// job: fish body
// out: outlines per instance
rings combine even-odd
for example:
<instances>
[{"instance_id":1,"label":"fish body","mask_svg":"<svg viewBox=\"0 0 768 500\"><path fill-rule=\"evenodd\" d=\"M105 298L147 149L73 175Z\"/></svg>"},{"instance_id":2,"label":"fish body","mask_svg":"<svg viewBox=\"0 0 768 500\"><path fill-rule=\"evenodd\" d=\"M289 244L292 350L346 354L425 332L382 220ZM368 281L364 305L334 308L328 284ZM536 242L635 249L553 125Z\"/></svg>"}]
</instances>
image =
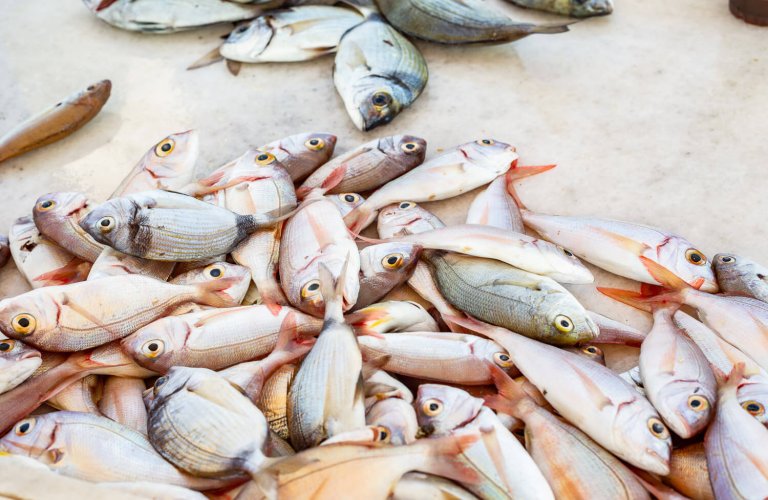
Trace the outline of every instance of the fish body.
<instances>
[{"instance_id":1,"label":"fish body","mask_svg":"<svg viewBox=\"0 0 768 500\"><path fill-rule=\"evenodd\" d=\"M361 270L360 289L355 309L363 308L378 301L391 291L408 280L418 262L422 250L420 246L414 244L394 242L390 243L384 243L370 246L360 250Z\"/></svg>"},{"instance_id":2,"label":"fish body","mask_svg":"<svg viewBox=\"0 0 768 500\"><path fill-rule=\"evenodd\" d=\"M715 498L710 482L710 477L707 466L706 451L703 443L696 443L673 450L670 462L670 474L664 478L665 482L679 492L692 500L714 500Z\"/></svg>"},{"instance_id":3,"label":"fish body","mask_svg":"<svg viewBox=\"0 0 768 500\"><path fill-rule=\"evenodd\" d=\"M143 393L146 388L143 379L110 376L105 379L102 398L98 402L98 409L104 416L120 424L130 428L144 435L147 433L147 413L143 399Z\"/></svg>"},{"instance_id":4,"label":"fish body","mask_svg":"<svg viewBox=\"0 0 768 500\"><path fill-rule=\"evenodd\" d=\"M517 233L525 233L525 230L519 208L507 190L507 181L504 176L499 176L489 184L487 188L478 194L472 202L467 213L466 224L487 225L510 230Z\"/></svg>"},{"instance_id":5,"label":"fish body","mask_svg":"<svg viewBox=\"0 0 768 500\"><path fill-rule=\"evenodd\" d=\"M390 122L405 108L409 107L419 96L426 85L428 77L427 64L419 50L406 38L375 14L371 14L365 21L350 29L342 36L336 54L333 73L334 83L354 124L362 131L368 131Z\"/></svg>"},{"instance_id":6,"label":"fish body","mask_svg":"<svg viewBox=\"0 0 768 500\"><path fill-rule=\"evenodd\" d=\"M419 332L438 332L439 328L436 322L432 317L420 304L410 301L386 301L365 307L347 315L345 319L355 330L357 334L369 334L412 331Z\"/></svg>"},{"instance_id":7,"label":"fish body","mask_svg":"<svg viewBox=\"0 0 768 500\"><path fill-rule=\"evenodd\" d=\"M0 394L4 393L14 388L29 378L42 364L42 360L40 352L35 349L24 344L23 342L7 338L0 334Z\"/></svg>"},{"instance_id":8,"label":"fish body","mask_svg":"<svg viewBox=\"0 0 768 500\"><path fill-rule=\"evenodd\" d=\"M415 411L412 405L408 401L395 397L392 397L383 399L372 406L366 413L366 424L370 426L375 426L383 429L388 435L388 442L393 445L399 446L409 444L416 441L416 436L418 429L418 424Z\"/></svg>"},{"instance_id":9,"label":"fish body","mask_svg":"<svg viewBox=\"0 0 768 500\"><path fill-rule=\"evenodd\" d=\"M279 283L277 276L279 257L280 244L282 236L282 225L279 224L273 227L260 229L247 237L232 251L232 258L246 267L250 270L250 275L257 289L262 304L270 304L287 305L288 301Z\"/></svg>"},{"instance_id":10,"label":"fish body","mask_svg":"<svg viewBox=\"0 0 768 500\"><path fill-rule=\"evenodd\" d=\"M293 135L261 146L259 150L273 154L277 160L288 172L294 182L300 182L317 168L327 162L333 154L337 140L336 136L331 134L314 132Z\"/></svg>"},{"instance_id":11,"label":"fish body","mask_svg":"<svg viewBox=\"0 0 768 500\"><path fill-rule=\"evenodd\" d=\"M276 433L282 439L286 441L290 439L290 434L288 424L288 397L290 386L297 370L297 365L293 364L287 364L280 368L268 378L261 391L256 405L261 410L265 417L271 430Z\"/></svg>"},{"instance_id":12,"label":"fish body","mask_svg":"<svg viewBox=\"0 0 768 500\"><path fill-rule=\"evenodd\" d=\"M38 199L33 210L33 217L35 224L43 234L79 258L89 262L94 262L102 252L104 246L96 241L80 227L79 220L89 212L89 202L85 194L72 192L48 193Z\"/></svg>"},{"instance_id":13,"label":"fish body","mask_svg":"<svg viewBox=\"0 0 768 500\"><path fill-rule=\"evenodd\" d=\"M405 201L406 202L394 203L383 207L379 212L377 219L377 230L381 238L385 239L389 239L397 237L423 233L429 231L445 227L445 224L435 215L413 202Z\"/></svg>"},{"instance_id":14,"label":"fish body","mask_svg":"<svg viewBox=\"0 0 768 500\"><path fill-rule=\"evenodd\" d=\"M102 80L68 97L48 110L23 122L0 138L0 162L65 138L79 129L95 117L109 98L111 89L111 82L107 80Z\"/></svg>"},{"instance_id":15,"label":"fish body","mask_svg":"<svg viewBox=\"0 0 768 500\"><path fill-rule=\"evenodd\" d=\"M203 283L208 283L227 278L230 284L217 292L230 304L237 305L241 304L248 290L251 279L250 271L246 267L222 261L218 262L214 262L206 266L196 268L178 275L168 282L172 284L181 285L193 285ZM172 314L180 314L186 306L182 306L181 310L177 310ZM194 307L198 308L211 306L202 306L195 304Z\"/></svg>"},{"instance_id":16,"label":"fish body","mask_svg":"<svg viewBox=\"0 0 768 500\"><path fill-rule=\"evenodd\" d=\"M449 150L429 160L387 184L370 195L365 202L345 217L345 221L352 231L359 232L373 222L376 211L393 203L400 203L400 209L405 210L403 203L441 200L457 196L488 183L508 170L518 158L515 148L507 144L490 139L483 139L465 144Z\"/></svg>"},{"instance_id":17,"label":"fish body","mask_svg":"<svg viewBox=\"0 0 768 500\"><path fill-rule=\"evenodd\" d=\"M748 296L768 303L768 268L742 256L721 253L714 256L713 263L717 280L721 290L726 293Z\"/></svg>"},{"instance_id":18,"label":"fish body","mask_svg":"<svg viewBox=\"0 0 768 500\"><path fill-rule=\"evenodd\" d=\"M341 38L346 31L363 21L363 16L351 9L329 6L313 5L294 7L268 12L234 30L219 49L220 55L227 59L249 63L272 62L290 62L311 60L335 52Z\"/></svg>"},{"instance_id":19,"label":"fish body","mask_svg":"<svg viewBox=\"0 0 768 500\"><path fill-rule=\"evenodd\" d=\"M613 9L613 0L507 0L512 3L521 7L544 11L579 18L608 15L612 13Z\"/></svg>"},{"instance_id":20,"label":"fish body","mask_svg":"<svg viewBox=\"0 0 768 500\"><path fill-rule=\"evenodd\" d=\"M98 375L89 375L81 379L68 385L54 396L46 401L47 404L57 409L67 411L73 411L101 415L99 408L97 403L102 396L104 384L104 380Z\"/></svg>"}]
</instances>

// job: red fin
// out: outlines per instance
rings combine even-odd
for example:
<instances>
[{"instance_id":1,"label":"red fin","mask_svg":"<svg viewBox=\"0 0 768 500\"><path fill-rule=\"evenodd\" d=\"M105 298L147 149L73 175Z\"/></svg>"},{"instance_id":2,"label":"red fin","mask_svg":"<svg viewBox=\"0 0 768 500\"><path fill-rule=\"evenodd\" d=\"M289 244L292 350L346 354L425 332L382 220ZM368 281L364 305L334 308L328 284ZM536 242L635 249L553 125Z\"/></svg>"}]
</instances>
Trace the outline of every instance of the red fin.
<instances>
[{"instance_id":1,"label":"red fin","mask_svg":"<svg viewBox=\"0 0 768 500\"><path fill-rule=\"evenodd\" d=\"M219 308L237 306L238 304L225 291L240 280L236 277L230 277L202 283L194 285L197 289L197 294L195 302Z\"/></svg>"},{"instance_id":2,"label":"red fin","mask_svg":"<svg viewBox=\"0 0 768 500\"><path fill-rule=\"evenodd\" d=\"M525 392L520 384L516 382L502 369L490 361L485 361L489 368L495 385L500 396L506 399L514 407L519 402L530 398Z\"/></svg>"},{"instance_id":3,"label":"red fin","mask_svg":"<svg viewBox=\"0 0 768 500\"><path fill-rule=\"evenodd\" d=\"M665 288L676 290L688 289L692 286L680 278L665 267L654 261L642 255L638 257L642 263L654 279ZM699 288L703 284L703 279L699 278L702 282L698 287L694 285L694 288Z\"/></svg>"},{"instance_id":4,"label":"red fin","mask_svg":"<svg viewBox=\"0 0 768 500\"><path fill-rule=\"evenodd\" d=\"M345 317L345 321L354 329L356 335L360 336L367 335L383 339L384 337L379 331L374 329L379 324L381 319L388 317L388 313L384 309L373 308L369 307L349 314Z\"/></svg>"},{"instance_id":5,"label":"red fin","mask_svg":"<svg viewBox=\"0 0 768 500\"><path fill-rule=\"evenodd\" d=\"M319 187L303 186L299 187L296 191L296 194L299 199L302 199L315 190L322 192L323 194L328 192L337 186L343 180L346 173L347 167L344 163L334 169L323 181Z\"/></svg>"},{"instance_id":6,"label":"red fin","mask_svg":"<svg viewBox=\"0 0 768 500\"><path fill-rule=\"evenodd\" d=\"M209 176L199 180L198 183L203 186L210 187L214 186L221 181L228 172L232 164L227 164L213 172Z\"/></svg>"},{"instance_id":7,"label":"red fin","mask_svg":"<svg viewBox=\"0 0 768 500\"><path fill-rule=\"evenodd\" d=\"M652 312L652 308L647 296L635 291L603 287L597 287L597 290L601 293L613 299L640 310L648 312Z\"/></svg>"},{"instance_id":8,"label":"red fin","mask_svg":"<svg viewBox=\"0 0 768 500\"><path fill-rule=\"evenodd\" d=\"M514 201L520 209L526 208L522 201L519 197L514 187L514 182L526 177L539 174L555 168L556 164L536 166L519 166L515 164L513 167L509 169L505 175L507 193L512 197Z\"/></svg>"},{"instance_id":9,"label":"red fin","mask_svg":"<svg viewBox=\"0 0 768 500\"><path fill-rule=\"evenodd\" d=\"M476 484L482 480L479 473L469 461L458 456L467 450L481 439L482 435L476 431L475 432L457 433L443 437L420 440L410 446L428 446L431 459L423 471L448 478L466 484Z\"/></svg>"},{"instance_id":10,"label":"red fin","mask_svg":"<svg viewBox=\"0 0 768 500\"><path fill-rule=\"evenodd\" d=\"M511 402L507 399L498 394L482 396L485 402L485 406L487 406L492 409L498 412L507 414L513 416L516 410L516 406Z\"/></svg>"},{"instance_id":11,"label":"red fin","mask_svg":"<svg viewBox=\"0 0 768 500\"><path fill-rule=\"evenodd\" d=\"M367 201L363 203L354 209L344 217L344 221L347 226L352 232L353 234L357 234L368 226L375 218L375 212L367 205Z\"/></svg>"},{"instance_id":12,"label":"red fin","mask_svg":"<svg viewBox=\"0 0 768 500\"><path fill-rule=\"evenodd\" d=\"M74 256L65 266L42 274L31 280L37 282L42 282L44 286L49 286L60 285L84 281L87 277L90 271L91 263L82 260Z\"/></svg>"},{"instance_id":13,"label":"red fin","mask_svg":"<svg viewBox=\"0 0 768 500\"><path fill-rule=\"evenodd\" d=\"M116 2L118 0L101 0L101 1L96 7L94 12L98 12L107 8Z\"/></svg>"},{"instance_id":14,"label":"red fin","mask_svg":"<svg viewBox=\"0 0 768 500\"><path fill-rule=\"evenodd\" d=\"M263 306L264 304L273 316L277 317L282 309L282 305L272 301L266 301L268 302L263 302Z\"/></svg>"}]
</instances>

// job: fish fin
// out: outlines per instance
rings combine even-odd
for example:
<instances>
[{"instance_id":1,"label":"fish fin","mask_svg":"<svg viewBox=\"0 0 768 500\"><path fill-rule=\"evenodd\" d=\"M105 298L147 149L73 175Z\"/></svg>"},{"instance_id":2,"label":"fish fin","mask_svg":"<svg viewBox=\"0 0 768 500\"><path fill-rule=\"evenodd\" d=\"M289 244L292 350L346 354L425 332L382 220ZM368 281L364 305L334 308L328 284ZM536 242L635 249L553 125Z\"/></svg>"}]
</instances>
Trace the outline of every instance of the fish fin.
<instances>
[{"instance_id":1,"label":"fish fin","mask_svg":"<svg viewBox=\"0 0 768 500\"><path fill-rule=\"evenodd\" d=\"M478 320L469 316L464 317L449 315L443 315L443 318L446 322L450 322L459 327L463 328L472 332L487 336L487 332L494 328L500 328Z\"/></svg>"},{"instance_id":2,"label":"fish fin","mask_svg":"<svg viewBox=\"0 0 768 500\"><path fill-rule=\"evenodd\" d=\"M660 264L642 255L639 257L641 262L654 279L665 288L672 290L683 290L693 288L699 289L704 282L703 278L699 278L691 285L673 273L668 269Z\"/></svg>"},{"instance_id":3,"label":"fish fin","mask_svg":"<svg viewBox=\"0 0 768 500\"><path fill-rule=\"evenodd\" d=\"M441 476L466 484L476 484L481 481L481 477L476 468L468 460L458 457L479 441L484 436L479 431L468 432L455 433L443 437L426 439L417 441L422 446L426 447L432 459L423 472Z\"/></svg>"},{"instance_id":4,"label":"fish fin","mask_svg":"<svg viewBox=\"0 0 768 500\"><path fill-rule=\"evenodd\" d=\"M49 448L47 451L48 457L53 464L60 462L64 457L65 452L60 448Z\"/></svg>"},{"instance_id":5,"label":"fish fin","mask_svg":"<svg viewBox=\"0 0 768 500\"><path fill-rule=\"evenodd\" d=\"M391 355L386 354L364 361L361 373L364 380L366 380L372 376L376 372L383 369L383 368L391 359Z\"/></svg>"},{"instance_id":6,"label":"fish fin","mask_svg":"<svg viewBox=\"0 0 768 500\"><path fill-rule=\"evenodd\" d=\"M525 208L525 207L514 186L514 182L529 176L540 174L556 167L556 164L533 166L518 166L515 164L509 169L505 175L506 188L507 192L512 198L520 210Z\"/></svg>"},{"instance_id":7,"label":"fish fin","mask_svg":"<svg viewBox=\"0 0 768 500\"><path fill-rule=\"evenodd\" d=\"M276 344L272 352L286 350L290 344L292 340L298 337L298 331L296 318L296 314L293 312L289 312L283 320L280 326Z\"/></svg>"},{"instance_id":8,"label":"fish fin","mask_svg":"<svg viewBox=\"0 0 768 500\"><path fill-rule=\"evenodd\" d=\"M354 330L357 336L367 335L382 339L385 337L375 328L384 322L383 321L388 315L385 309L374 306L369 306L365 308L346 315L345 320Z\"/></svg>"},{"instance_id":9,"label":"fish fin","mask_svg":"<svg viewBox=\"0 0 768 500\"><path fill-rule=\"evenodd\" d=\"M31 278L35 282L42 282L44 286L52 286L73 283L85 280L90 272L91 264L76 257L74 257L64 266Z\"/></svg>"},{"instance_id":10,"label":"fish fin","mask_svg":"<svg viewBox=\"0 0 768 500\"><path fill-rule=\"evenodd\" d=\"M640 469L630 465L626 465L641 485L658 500L687 500L686 496L682 495L672 488L664 484L658 479L646 471Z\"/></svg>"},{"instance_id":11,"label":"fish fin","mask_svg":"<svg viewBox=\"0 0 768 500\"><path fill-rule=\"evenodd\" d=\"M648 300L648 297L639 292L628 290L603 287L597 287L597 290L601 293L615 300L623 303L640 310L648 312L652 312L652 307Z\"/></svg>"},{"instance_id":12,"label":"fish fin","mask_svg":"<svg viewBox=\"0 0 768 500\"><path fill-rule=\"evenodd\" d=\"M367 243L374 245L385 243L398 240L396 238L386 239L380 239L363 236L359 234L354 233L351 229L348 229L349 234L355 239Z\"/></svg>"},{"instance_id":13,"label":"fish fin","mask_svg":"<svg viewBox=\"0 0 768 500\"><path fill-rule=\"evenodd\" d=\"M348 255L339 275L336 279L325 263L321 262L318 267L318 272L320 280L320 290L325 306L325 321L332 320L343 323L343 301L345 280L349 259Z\"/></svg>"},{"instance_id":14,"label":"fish fin","mask_svg":"<svg viewBox=\"0 0 768 500\"><path fill-rule=\"evenodd\" d=\"M354 234L358 234L372 223L376 216L376 213L366 201L351 211L344 217L344 221L347 226Z\"/></svg>"},{"instance_id":15,"label":"fish fin","mask_svg":"<svg viewBox=\"0 0 768 500\"><path fill-rule=\"evenodd\" d=\"M587 375L577 366L572 363L567 359L563 360L568 365L579 378L587 391L592 402L600 412L604 408L613 404L612 400L603 393L591 378Z\"/></svg>"},{"instance_id":16,"label":"fish fin","mask_svg":"<svg viewBox=\"0 0 768 500\"><path fill-rule=\"evenodd\" d=\"M97 6L95 7L94 12L99 12L107 8L118 1L119 0L101 0Z\"/></svg>"},{"instance_id":17,"label":"fish fin","mask_svg":"<svg viewBox=\"0 0 768 500\"><path fill-rule=\"evenodd\" d=\"M527 31L532 34L554 34L561 33L569 31L569 25L573 24L579 21L575 21L557 25L534 25L533 23Z\"/></svg>"},{"instance_id":18,"label":"fish fin","mask_svg":"<svg viewBox=\"0 0 768 500\"><path fill-rule=\"evenodd\" d=\"M647 251L651 249L651 247L644 243L611 231L597 227L592 227L592 229L606 238L611 240L618 245L628 251L640 257Z\"/></svg>"},{"instance_id":19,"label":"fish fin","mask_svg":"<svg viewBox=\"0 0 768 500\"><path fill-rule=\"evenodd\" d=\"M515 408L520 403L524 401L532 401L530 397L524 390L521 384L512 379L505 371L490 361L486 361L490 371L499 396L507 400L510 404L511 408ZM509 413L514 415L518 412Z\"/></svg>"},{"instance_id":20,"label":"fish fin","mask_svg":"<svg viewBox=\"0 0 768 500\"><path fill-rule=\"evenodd\" d=\"M346 164L342 164L334 169L323 181L319 187L301 186L296 190L296 194L299 199L303 199L310 193L313 191L318 191L323 194L327 193L338 185L344 178L347 168Z\"/></svg>"},{"instance_id":21,"label":"fish fin","mask_svg":"<svg viewBox=\"0 0 768 500\"><path fill-rule=\"evenodd\" d=\"M495 394L491 395L487 395L482 397L485 403L484 404L497 412L503 413L514 416L514 412L516 411L516 406L511 401L504 397L499 394Z\"/></svg>"},{"instance_id":22,"label":"fish fin","mask_svg":"<svg viewBox=\"0 0 768 500\"><path fill-rule=\"evenodd\" d=\"M226 65L229 72L234 76L238 76L240 71L242 67L242 63L238 61L235 61L227 59L226 61Z\"/></svg>"},{"instance_id":23,"label":"fish fin","mask_svg":"<svg viewBox=\"0 0 768 500\"><path fill-rule=\"evenodd\" d=\"M736 390L744 378L746 368L744 362L739 362L734 365L730 373L726 375L719 369L715 370L715 375L718 380L718 383L721 391Z\"/></svg>"},{"instance_id":24,"label":"fish fin","mask_svg":"<svg viewBox=\"0 0 768 500\"><path fill-rule=\"evenodd\" d=\"M201 68L223 60L225 59L220 53L220 47L217 46L212 50L207 53L187 67L187 70L192 70Z\"/></svg>"},{"instance_id":25,"label":"fish fin","mask_svg":"<svg viewBox=\"0 0 768 500\"><path fill-rule=\"evenodd\" d=\"M194 302L201 304L219 308L230 307L240 305L224 291L235 284L240 280L236 277L229 277L202 283L194 285L196 292Z\"/></svg>"}]
</instances>

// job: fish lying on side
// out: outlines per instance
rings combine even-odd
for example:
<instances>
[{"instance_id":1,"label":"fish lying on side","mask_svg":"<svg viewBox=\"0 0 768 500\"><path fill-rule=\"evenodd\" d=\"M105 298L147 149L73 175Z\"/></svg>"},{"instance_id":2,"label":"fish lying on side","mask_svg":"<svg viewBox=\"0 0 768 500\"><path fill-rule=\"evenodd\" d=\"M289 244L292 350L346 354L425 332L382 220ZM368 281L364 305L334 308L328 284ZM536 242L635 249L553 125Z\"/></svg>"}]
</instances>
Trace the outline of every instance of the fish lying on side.
<instances>
[{"instance_id":1,"label":"fish lying on side","mask_svg":"<svg viewBox=\"0 0 768 500\"><path fill-rule=\"evenodd\" d=\"M748 296L768 303L768 268L742 256L721 253L714 256L713 263L717 280L721 290L726 293Z\"/></svg>"},{"instance_id":2,"label":"fish lying on side","mask_svg":"<svg viewBox=\"0 0 768 500\"><path fill-rule=\"evenodd\" d=\"M298 368L296 364L288 364L281 367L267 379L261 389L259 397L255 404L262 412L267 420L270 429L282 439L287 441L291 439L288 424L288 400L289 390L293 379Z\"/></svg>"},{"instance_id":3,"label":"fish lying on side","mask_svg":"<svg viewBox=\"0 0 768 500\"><path fill-rule=\"evenodd\" d=\"M47 400L46 404L60 410L67 411L74 411L102 416L97 403L102 396L104 383L103 378L97 375L90 375L70 384L55 395Z\"/></svg>"},{"instance_id":4,"label":"fish lying on side","mask_svg":"<svg viewBox=\"0 0 768 500\"><path fill-rule=\"evenodd\" d=\"M662 479L680 493L693 500L715 500L710 481L704 444L700 442L674 449L671 456L670 465L670 474Z\"/></svg>"},{"instance_id":5,"label":"fish lying on side","mask_svg":"<svg viewBox=\"0 0 768 500\"><path fill-rule=\"evenodd\" d=\"M104 246L96 241L80 227L79 222L90 210L88 198L83 194L72 192L47 193L38 199L33 210L33 217L35 224L43 234L79 258L89 262L94 262L102 253Z\"/></svg>"},{"instance_id":6,"label":"fish lying on side","mask_svg":"<svg viewBox=\"0 0 768 500\"><path fill-rule=\"evenodd\" d=\"M229 278L229 286L219 290L219 294L230 304L237 305L241 304L248 290L251 279L250 271L246 267L226 262L214 262L209 265L192 269L171 279L168 283L179 285L194 285ZM176 315L194 311L212 307L198 304L188 304L176 310L172 314Z\"/></svg>"},{"instance_id":7,"label":"fish lying on side","mask_svg":"<svg viewBox=\"0 0 768 500\"><path fill-rule=\"evenodd\" d=\"M579 18L608 15L613 12L613 0L506 0L521 7L544 11Z\"/></svg>"},{"instance_id":8,"label":"fish lying on side","mask_svg":"<svg viewBox=\"0 0 768 500\"><path fill-rule=\"evenodd\" d=\"M353 311L375 303L391 291L409 279L418 261L422 250L420 246L409 243L388 242L363 248L360 252L361 269L360 290Z\"/></svg>"},{"instance_id":9,"label":"fish lying on side","mask_svg":"<svg viewBox=\"0 0 768 500\"><path fill-rule=\"evenodd\" d=\"M147 411L143 399L143 393L146 388L143 379L109 376L104 383L102 396L98 403L99 410L105 417L145 435L147 434Z\"/></svg>"},{"instance_id":10,"label":"fish lying on side","mask_svg":"<svg viewBox=\"0 0 768 500\"><path fill-rule=\"evenodd\" d=\"M4 393L14 388L26 380L39 368L42 363L41 355L39 351L26 345L23 342L7 338L0 333L0 394Z\"/></svg>"},{"instance_id":11,"label":"fish lying on side","mask_svg":"<svg viewBox=\"0 0 768 500\"><path fill-rule=\"evenodd\" d=\"M0 162L65 138L75 132L94 118L99 112L110 96L111 84L110 80L102 80L75 94L71 95L48 110L23 122L0 138Z\"/></svg>"},{"instance_id":12,"label":"fish lying on side","mask_svg":"<svg viewBox=\"0 0 768 500\"><path fill-rule=\"evenodd\" d=\"M313 132L289 136L257 148L261 151L271 153L288 172L294 182L300 182L320 166L326 163L332 157L338 138L332 134Z\"/></svg>"},{"instance_id":13,"label":"fish lying on side","mask_svg":"<svg viewBox=\"0 0 768 500\"><path fill-rule=\"evenodd\" d=\"M358 335L373 335L392 332L406 332L410 331L421 332L438 332L439 328L436 321L432 317L420 304L410 301L387 301L373 304L346 315L345 321L350 324Z\"/></svg>"}]
</instances>

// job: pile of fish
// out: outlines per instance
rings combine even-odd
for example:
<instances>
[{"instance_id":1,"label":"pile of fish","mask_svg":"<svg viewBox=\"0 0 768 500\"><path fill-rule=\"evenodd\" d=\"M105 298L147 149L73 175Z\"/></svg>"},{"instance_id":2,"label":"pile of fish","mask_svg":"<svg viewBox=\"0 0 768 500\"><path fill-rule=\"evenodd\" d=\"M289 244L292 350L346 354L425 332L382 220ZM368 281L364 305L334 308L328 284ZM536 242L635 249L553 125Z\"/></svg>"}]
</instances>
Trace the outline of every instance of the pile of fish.
<instances>
[{"instance_id":1,"label":"pile of fish","mask_svg":"<svg viewBox=\"0 0 768 500\"><path fill-rule=\"evenodd\" d=\"M149 33L169 33L217 23L245 21L234 29L222 44L189 68L198 68L225 58L232 74L238 74L241 63L287 62L307 61L335 52L333 81L351 119L360 130L367 131L390 122L421 95L428 81L427 63L420 51L407 37L445 44L507 43L536 33L550 34L568 31L568 23L542 25L512 19L481 0L340 0L341 6L334 0L165 0L83 0L89 9L100 19L118 28ZM577 17L611 14L613 0L509 0L521 6Z\"/></svg>"},{"instance_id":2,"label":"pile of fish","mask_svg":"<svg viewBox=\"0 0 768 500\"><path fill-rule=\"evenodd\" d=\"M0 455L0 495L24 496L4 474L24 460L57 473L51 483L82 495L164 498L295 498L517 498L521 499L768 498L768 269L736 254L716 254L712 260L682 236L630 222L537 213L524 207L515 189L518 180L553 169L554 165L522 166L515 147L493 139L479 139L429 156L426 140L408 134L378 138L334 157L335 135L303 132L250 150L197 180L191 175L199 152L197 133L173 133L149 149L106 202L97 203L77 191L42 194L2 241L1 259L11 257L33 290L0 302ZM641 283L640 291L599 288L604 294L652 314L654 324L646 334L583 307L569 289L595 281L587 263ZM421 203L449 199L482 187L469 208L465 224L446 226ZM600 343L639 347L639 366L619 374L606 365ZM409 286L422 301L389 300ZM375 222L379 238L359 234Z\"/></svg>"}]
</instances>

